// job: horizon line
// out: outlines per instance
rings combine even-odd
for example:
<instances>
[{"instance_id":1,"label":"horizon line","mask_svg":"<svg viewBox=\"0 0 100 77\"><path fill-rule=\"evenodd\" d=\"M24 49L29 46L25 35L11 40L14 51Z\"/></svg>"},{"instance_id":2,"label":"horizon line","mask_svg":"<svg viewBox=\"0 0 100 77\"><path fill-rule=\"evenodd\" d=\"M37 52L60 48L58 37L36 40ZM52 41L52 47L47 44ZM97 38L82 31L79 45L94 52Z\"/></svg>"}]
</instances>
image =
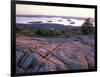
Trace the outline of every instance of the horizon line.
<instances>
[{"instance_id":1,"label":"horizon line","mask_svg":"<svg viewBox=\"0 0 100 77\"><path fill-rule=\"evenodd\" d=\"M58 17L67 18L65 17L74 18L82 18L83 19L90 18L94 20L94 18L92 17L86 17L74 16L62 16L50 15L30 15L20 14L16 14L16 16L38 16L51 17Z\"/></svg>"}]
</instances>

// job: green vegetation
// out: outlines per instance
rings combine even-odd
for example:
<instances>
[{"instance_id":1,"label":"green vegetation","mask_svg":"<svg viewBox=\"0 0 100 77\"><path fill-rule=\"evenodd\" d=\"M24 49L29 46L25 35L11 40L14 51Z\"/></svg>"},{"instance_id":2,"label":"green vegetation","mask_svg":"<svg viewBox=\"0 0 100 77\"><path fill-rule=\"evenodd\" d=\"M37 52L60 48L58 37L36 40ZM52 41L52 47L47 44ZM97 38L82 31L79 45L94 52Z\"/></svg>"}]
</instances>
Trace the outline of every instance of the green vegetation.
<instances>
[{"instance_id":1,"label":"green vegetation","mask_svg":"<svg viewBox=\"0 0 100 77\"><path fill-rule=\"evenodd\" d=\"M37 29L39 30L36 30L35 34L39 35L48 36L55 36L62 35L62 32L61 31L53 30L43 30Z\"/></svg>"},{"instance_id":2,"label":"green vegetation","mask_svg":"<svg viewBox=\"0 0 100 77\"><path fill-rule=\"evenodd\" d=\"M92 24L89 17L88 19L86 19L81 28L81 33L86 35L90 35L93 34L91 35L95 34L95 27L93 27L93 22Z\"/></svg>"},{"instance_id":3,"label":"green vegetation","mask_svg":"<svg viewBox=\"0 0 100 77\"><path fill-rule=\"evenodd\" d=\"M95 33L95 27L93 27L93 22L92 24L89 17L88 19L86 19L82 26L71 30L62 30L50 29L46 30L40 29L28 29L24 27L25 28L21 29L16 28L16 32L22 33L26 35L31 35L42 36L46 36L46 37L50 36L54 36L55 38L55 36L60 37L69 37L75 35L94 35Z\"/></svg>"},{"instance_id":4,"label":"green vegetation","mask_svg":"<svg viewBox=\"0 0 100 77\"><path fill-rule=\"evenodd\" d=\"M80 33L80 29L68 31L66 30L59 30L53 29L55 30L49 30L35 29L24 29L26 28L22 29L18 30L20 29L16 29L17 32L20 33L27 35L31 35L44 36L49 37L47 36L60 37L69 37L73 35L79 35Z\"/></svg>"}]
</instances>

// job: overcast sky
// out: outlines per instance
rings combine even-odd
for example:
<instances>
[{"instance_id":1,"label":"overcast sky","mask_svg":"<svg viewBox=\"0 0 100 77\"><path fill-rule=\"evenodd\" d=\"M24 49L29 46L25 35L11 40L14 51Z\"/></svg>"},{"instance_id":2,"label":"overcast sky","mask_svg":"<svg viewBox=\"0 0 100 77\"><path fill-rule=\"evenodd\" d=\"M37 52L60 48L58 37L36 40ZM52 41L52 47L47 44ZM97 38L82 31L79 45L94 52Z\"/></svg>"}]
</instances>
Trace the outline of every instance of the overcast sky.
<instances>
[{"instance_id":1,"label":"overcast sky","mask_svg":"<svg viewBox=\"0 0 100 77\"><path fill-rule=\"evenodd\" d=\"M94 18L94 14L95 10L94 9L86 8L80 8L66 7L61 7L51 6L47 6L33 5L18 4L16 4L16 15L46 15L61 16L68 16L83 17L90 17Z\"/></svg>"}]
</instances>

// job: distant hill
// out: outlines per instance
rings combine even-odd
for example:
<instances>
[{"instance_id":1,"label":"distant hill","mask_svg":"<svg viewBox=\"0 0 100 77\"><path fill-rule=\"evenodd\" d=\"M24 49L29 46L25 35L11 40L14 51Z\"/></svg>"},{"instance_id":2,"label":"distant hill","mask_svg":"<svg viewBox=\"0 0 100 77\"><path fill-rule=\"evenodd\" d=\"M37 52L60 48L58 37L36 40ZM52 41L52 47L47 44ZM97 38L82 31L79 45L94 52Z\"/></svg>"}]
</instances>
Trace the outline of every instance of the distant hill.
<instances>
[{"instance_id":1,"label":"distant hill","mask_svg":"<svg viewBox=\"0 0 100 77\"><path fill-rule=\"evenodd\" d=\"M47 29L55 30L53 29L60 30L69 30L69 31L74 29L78 29L80 27L78 26L70 26L72 25L65 26L61 24L55 24L51 23L53 24L49 23L41 23L27 24L18 24L17 22L16 27L18 29L25 29L23 28L30 29L36 29L49 30Z\"/></svg>"}]
</instances>

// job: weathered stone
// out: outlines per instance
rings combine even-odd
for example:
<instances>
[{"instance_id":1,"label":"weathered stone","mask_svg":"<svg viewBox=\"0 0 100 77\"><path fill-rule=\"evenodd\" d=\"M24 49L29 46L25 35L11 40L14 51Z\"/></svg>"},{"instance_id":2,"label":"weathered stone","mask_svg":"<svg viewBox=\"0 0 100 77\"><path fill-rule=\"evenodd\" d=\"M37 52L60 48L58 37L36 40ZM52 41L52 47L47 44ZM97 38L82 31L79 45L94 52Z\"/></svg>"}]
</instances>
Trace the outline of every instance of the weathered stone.
<instances>
[{"instance_id":1,"label":"weathered stone","mask_svg":"<svg viewBox=\"0 0 100 77\"><path fill-rule=\"evenodd\" d=\"M42 57L35 53L29 52L31 53L29 53L23 57L19 64L19 66L20 66L26 69L32 67L32 68L39 63L40 60L41 62Z\"/></svg>"},{"instance_id":2,"label":"weathered stone","mask_svg":"<svg viewBox=\"0 0 100 77\"><path fill-rule=\"evenodd\" d=\"M45 57L47 53L48 55L49 52L43 48L39 48L33 51L34 52L35 52Z\"/></svg>"},{"instance_id":3,"label":"weathered stone","mask_svg":"<svg viewBox=\"0 0 100 77\"><path fill-rule=\"evenodd\" d=\"M41 67L42 63L42 60L41 62L37 64L33 69L32 67L32 72L35 73L33 72L38 72Z\"/></svg>"},{"instance_id":4,"label":"weathered stone","mask_svg":"<svg viewBox=\"0 0 100 77\"><path fill-rule=\"evenodd\" d=\"M49 51L51 51L58 47L60 45L58 44L50 44L43 47L43 48Z\"/></svg>"},{"instance_id":5,"label":"weathered stone","mask_svg":"<svg viewBox=\"0 0 100 77\"><path fill-rule=\"evenodd\" d=\"M55 68L59 66L57 65L61 66L59 68L59 70L68 70L70 69L66 66L65 68L65 63L64 63L55 56L53 54L49 54L46 58L49 60L47 61L53 62L51 63L55 64Z\"/></svg>"},{"instance_id":6,"label":"weathered stone","mask_svg":"<svg viewBox=\"0 0 100 77\"><path fill-rule=\"evenodd\" d=\"M44 61L41 66L41 68L37 71L41 72L45 72L54 71L57 70L55 68L55 64L53 64L53 63L49 61L44 59L43 61Z\"/></svg>"},{"instance_id":7,"label":"weathered stone","mask_svg":"<svg viewBox=\"0 0 100 77\"><path fill-rule=\"evenodd\" d=\"M24 69L17 66L16 69L16 73L24 73L26 71Z\"/></svg>"},{"instance_id":8,"label":"weathered stone","mask_svg":"<svg viewBox=\"0 0 100 77\"><path fill-rule=\"evenodd\" d=\"M21 36L16 37L16 68L16 72L23 73L29 73L42 72L55 71L72 70L86 69L90 69L95 68L95 40L93 36L88 35L74 36L67 38L38 38L26 36L22 35L23 36L19 35Z\"/></svg>"},{"instance_id":9,"label":"weathered stone","mask_svg":"<svg viewBox=\"0 0 100 77\"><path fill-rule=\"evenodd\" d=\"M64 47L64 45L60 46L62 47L56 48L58 49L51 53L53 54L59 59L65 63L69 68L70 66L70 69L87 69L88 67L88 65L86 61L84 53L83 53L80 51L78 51L76 52L77 49L76 49L72 47L70 48ZM70 44L69 42L69 46L72 46ZM75 51L73 51L71 50L75 50Z\"/></svg>"},{"instance_id":10,"label":"weathered stone","mask_svg":"<svg viewBox=\"0 0 100 77\"><path fill-rule=\"evenodd\" d=\"M16 64L18 64L18 63L22 58L25 54L24 53L20 51L16 51Z\"/></svg>"},{"instance_id":11,"label":"weathered stone","mask_svg":"<svg viewBox=\"0 0 100 77\"><path fill-rule=\"evenodd\" d=\"M96 58L92 57L87 56L86 58L87 60L89 69L94 69L95 67L95 59Z\"/></svg>"}]
</instances>

